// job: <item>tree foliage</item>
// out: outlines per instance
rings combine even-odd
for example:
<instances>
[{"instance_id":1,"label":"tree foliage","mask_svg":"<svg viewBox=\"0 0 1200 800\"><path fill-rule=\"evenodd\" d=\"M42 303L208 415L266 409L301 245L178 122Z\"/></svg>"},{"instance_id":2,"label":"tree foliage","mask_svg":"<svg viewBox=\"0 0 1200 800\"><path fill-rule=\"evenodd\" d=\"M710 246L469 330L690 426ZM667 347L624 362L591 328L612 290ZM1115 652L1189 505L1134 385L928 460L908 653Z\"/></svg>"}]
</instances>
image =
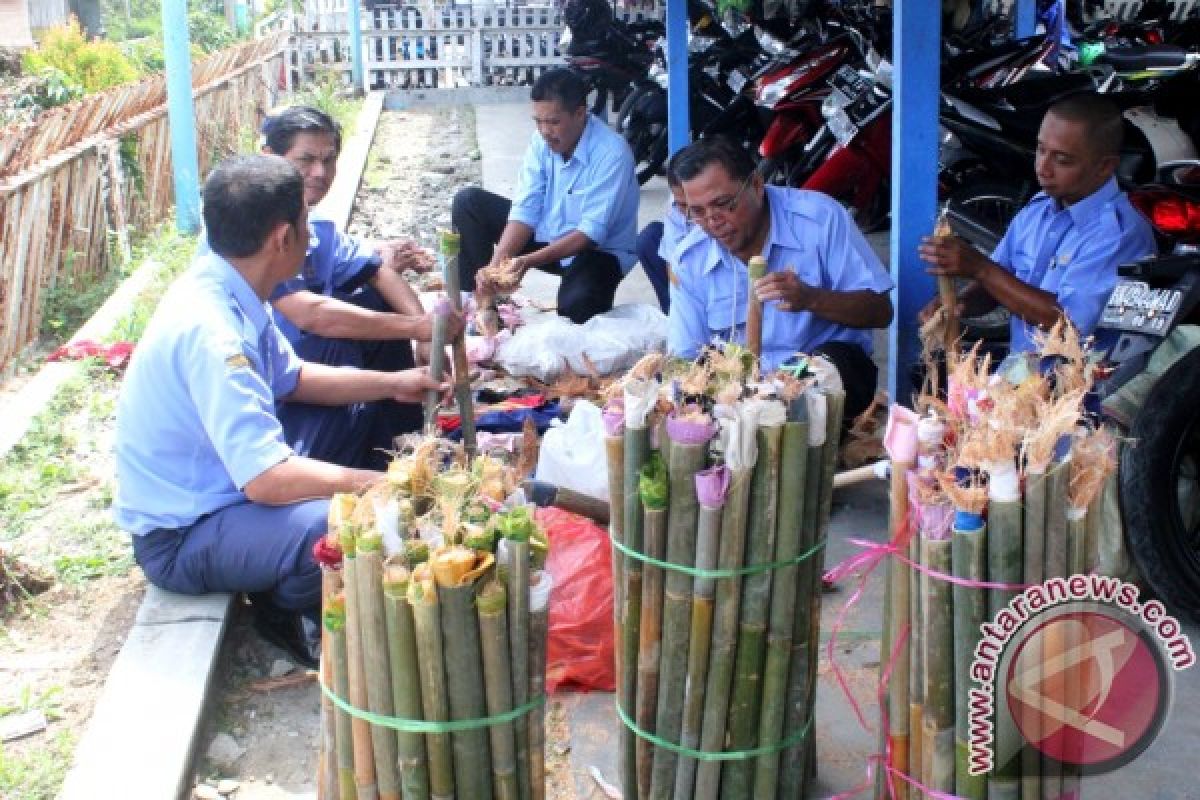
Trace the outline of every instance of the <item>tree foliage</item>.
<instances>
[{"instance_id":1,"label":"tree foliage","mask_svg":"<svg viewBox=\"0 0 1200 800\"><path fill-rule=\"evenodd\" d=\"M116 44L103 40L87 40L77 19L71 18L67 24L48 29L38 46L23 55L23 68L29 74L42 74L48 67L56 70L70 83L76 84L88 93L95 92L134 80L138 77L138 69Z\"/></svg>"}]
</instances>

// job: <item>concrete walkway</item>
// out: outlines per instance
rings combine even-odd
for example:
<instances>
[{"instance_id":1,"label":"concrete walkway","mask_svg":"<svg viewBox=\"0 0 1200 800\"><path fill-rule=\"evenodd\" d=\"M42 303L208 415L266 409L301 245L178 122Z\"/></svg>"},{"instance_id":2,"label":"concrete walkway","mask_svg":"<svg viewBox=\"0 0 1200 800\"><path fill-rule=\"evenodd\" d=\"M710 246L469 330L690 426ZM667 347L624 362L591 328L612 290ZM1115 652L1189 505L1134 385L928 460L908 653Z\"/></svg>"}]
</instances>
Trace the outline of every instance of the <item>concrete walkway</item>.
<instances>
[{"instance_id":1,"label":"concrete walkway","mask_svg":"<svg viewBox=\"0 0 1200 800\"><path fill-rule=\"evenodd\" d=\"M870 577L858 602L840 620L841 632L832 650L840 680L823 650L816 714L819 771L811 796L823 798L851 790L865 781L868 758L876 749L876 734L860 727L847 694L847 689L874 728L878 711L876 700L884 572L882 567ZM1200 798L1192 762L1200 742L1200 667L1175 674L1174 697L1163 731L1146 752L1130 764L1108 775L1085 779L1083 794L1089 800L1126 800L1130 798L1181 800ZM579 798L605 797L588 772L595 766L609 783L616 784L615 737L618 727L611 693L559 694L550 700L564 705L572 732L570 756ZM476 119L485 188L511 197L521 157L533 131L529 105L523 104L476 105ZM886 485L872 482L836 492L825 565L836 564L857 552L848 539L886 540L888 506ZM836 594L825 594L820 627L826 640L841 618L856 584L847 581ZM660 217L668 196L663 178L655 178L642 189L639 225ZM617 303L654 302L653 294L640 268L635 268L617 290ZM534 271L526 282L526 289L539 300L553 301L557 280ZM876 336L876 359L886 375L886 331ZM867 237L887 264L887 232ZM1184 629L1196 647L1200 646L1200 627L1185 622Z\"/></svg>"}]
</instances>

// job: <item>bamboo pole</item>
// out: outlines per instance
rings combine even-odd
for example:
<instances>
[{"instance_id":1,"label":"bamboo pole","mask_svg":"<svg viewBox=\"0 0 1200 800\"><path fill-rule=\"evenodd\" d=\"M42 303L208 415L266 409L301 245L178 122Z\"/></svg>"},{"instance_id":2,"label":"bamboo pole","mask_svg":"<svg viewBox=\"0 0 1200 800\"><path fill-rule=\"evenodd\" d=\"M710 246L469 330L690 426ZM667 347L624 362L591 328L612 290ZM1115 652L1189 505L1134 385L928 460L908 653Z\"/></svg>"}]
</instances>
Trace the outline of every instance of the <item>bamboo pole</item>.
<instances>
[{"instance_id":1,"label":"bamboo pole","mask_svg":"<svg viewBox=\"0 0 1200 800\"><path fill-rule=\"evenodd\" d=\"M651 382L637 382L627 388L624 407L626 418L624 438L623 544L638 552L643 552L643 510L638 488L640 473L649 457L649 437L647 427L647 417L653 405L657 389ZM623 577L621 623L619 627L620 651L617 674L617 703L627 715L635 713L638 648L639 643L643 568L641 561L633 558L621 558L613 561L620 564ZM636 735L623 724L618 733L618 763L622 792L627 797L637 797Z\"/></svg>"},{"instance_id":2,"label":"bamboo pole","mask_svg":"<svg viewBox=\"0 0 1200 800\"><path fill-rule=\"evenodd\" d=\"M509 646L506 591L501 581L491 580L482 586L476 598L476 602L483 661L483 670L488 716L497 716L513 709L512 689L511 654ZM491 751L491 769L495 800L518 800L519 794L514 727L511 723L491 725L488 729Z\"/></svg>"},{"instance_id":3,"label":"bamboo pole","mask_svg":"<svg viewBox=\"0 0 1200 800\"><path fill-rule=\"evenodd\" d=\"M655 733L662 738L678 744L681 737L694 580L685 573L670 569L665 576L662 621L661 652ZM712 435L711 428L698 435L682 429L695 427L671 418L666 424L670 443L668 474L670 483L666 559L671 564L695 567L699 508L694 477L706 467L708 442ZM679 757L672 751L659 747L654 753L650 789L650 798L670 798L673 794Z\"/></svg>"},{"instance_id":4,"label":"bamboo pole","mask_svg":"<svg viewBox=\"0 0 1200 800\"><path fill-rule=\"evenodd\" d=\"M333 691L341 698L349 697L349 665L346 642L346 623L345 596L343 590L332 596L323 614L323 622L330 644L332 684ZM356 800L357 794L354 759L354 746L350 714L339 709L335 715L338 800Z\"/></svg>"},{"instance_id":5,"label":"bamboo pole","mask_svg":"<svg viewBox=\"0 0 1200 800\"><path fill-rule=\"evenodd\" d=\"M955 679L954 672L953 619L954 613L951 584L943 579L924 573L921 580L923 592L923 638L925 649L925 706L923 752L928 749L930 769L926 776L926 784L936 791L953 793L955 785ZM950 535L934 538L922 531L922 564L944 575L952 573L952 539Z\"/></svg>"},{"instance_id":6,"label":"bamboo pole","mask_svg":"<svg viewBox=\"0 0 1200 800\"><path fill-rule=\"evenodd\" d=\"M383 582L393 706L395 715L403 719L423 719L415 623L412 609L407 600L411 574L400 556L391 556L384 564ZM399 732L397 736L397 752L403 796L405 800L426 800L430 797L429 776L423 735L417 733Z\"/></svg>"},{"instance_id":7,"label":"bamboo pole","mask_svg":"<svg viewBox=\"0 0 1200 800\"><path fill-rule=\"evenodd\" d=\"M1069 460L1061 460L1051 466L1046 475L1046 507L1044 569L1046 579L1067 576L1069 555L1068 550L1068 527L1067 512L1071 466ZM1058 800L1062 794L1064 773L1062 765L1054 759L1043 756L1042 761L1042 800ZM1063 653L1066 643L1062 636L1063 626L1055 625L1047 628L1044 638L1044 656L1047 661ZM1052 698L1066 698L1066 670L1060 670L1056 673L1043 675L1042 694Z\"/></svg>"},{"instance_id":8,"label":"bamboo pole","mask_svg":"<svg viewBox=\"0 0 1200 800\"><path fill-rule=\"evenodd\" d=\"M749 576L743 582L733 689L728 718L728 750L744 750L755 746L761 699L761 686L772 575L766 572ZM751 565L772 561L775 545L782 431L782 424L760 425L757 434L759 456L753 473L746 554L746 564ZM721 800L734 800L751 796L753 775L748 762L732 761L722 766Z\"/></svg>"},{"instance_id":9,"label":"bamboo pole","mask_svg":"<svg viewBox=\"0 0 1200 800\"><path fill-rule=\"evenodd\" d=\"M887 660L902 635L905 641L899 646L888 686L889 727L886 734L890 745L890 767L902 774L909 774L909 714L908 691L911 655L910 600L909 592L911 567L896 558L888 561L890 622L889 629L889 646L881 651L881 669L886 669ZM891 469L890 514L892 543L905 548L910 537L908 497L908 476L915 464L907 452L916 442L898 448L904 460L893 461ZM896 791L896 800L907 800L909 793L908 783L883 776L885 785L890 780ZM915 436L915 432L897 434L908 437Z\"/></svg>"},{"instance_id":10,"label":"bamboo pole","mask_svg":"<svg viewBox=\"0 0 1200 800\"><path fill-rule=\"evenodd\" d=\"M1071 575L1087 573L1087 508L1070 507L1067 511L1068 560L1066 574ZM1083 706L1084 688L1089 682L1086 678L1090 664L1085 660L1064 671L1066 677L1064 704L1068 709L1078 709ZM1081 796L1081 771L1078 765L1067 761L1062 767L1061 797L1074 799ZM1070 653L1083 646L1083 640L1075 626L1064 625L1064 652Z\"/></svg>"},{"instance_id":11,"label":"bamboo pole","mask_svg":"<svg viewBox=\"0 0 1200 800\"><path fill-rule=\"evenodd\" d=\"M762 688L762 711L759 723L758 746L767 746L782 739L787 707L790 662L797 607L798 564L778 568L774 573L769 615L766 651ZM800 555L805 494L799 489L806 485L808 441L808 422L788 421L784 426L782 436L775 561L788 562ZM774 800L779 780L781 751L757 757L754 779L754 797L760 800Z\"/></svg>"},{"instance_id":12,"label":"bamboo pole","mask_svg":"<svg viewBox=\"0 0 1200 800\"><path fill-rule=\"evenodd\" d=\"M454 390L460 413L464 447L469 456L474 456L477 450L474 411L468 361L466 356L464 332L460 332L451 342L454 372ZM461 278L458 266L460 236L454 232L443 230L439 232L439 251L443 259L443 278L450 303L456 312L462 312Z\"/></svg>"},{"instance_id":13,"label":"bamboo pole","mask_svg":"<svg viewBox=\"0 0 1200 800\"><path fill-rule=\"evenodd\" d=\"M1040 584L1045 578L1045 525L1047 497L1047 486L1045 469L1039 467L1027 469L1025 477L1023 580L1024 585ZM1042 765L1040 751L1027 742L1023 747L1020 756L1020 793L1023 800L1041 800ZM1031 669L1038 669L1042 662L1040 639L1035 637L1026 642L1024 646L1028 650ZM1026 734L1030 741L1041 741L1041 714L1039 709L1038 713L1029 715Z\"/></svg>"},{"instance_id":14,"label":"bamboo pole","mask_svg":"<svg viewBox=\"0 0 1200 800\"><path fill-rule=\"evenodd\" d=\"M812 734L788 753L796 752L797 765L793 770L802 790L816 773L817 751L815 729L815 713L818 676L818 659L815 655L820 648L820 627L822 588L822 577L824 573L825 547L820 547L810 561L811 582L805 585L808 605L806 614L797 614L797 620L807 631L808 674L805 680L805 694L801 709L803 717L790 724L789 730L795 730L813 720ZM825 414L825 428L820 450L820 480L818 484L815 543L822 543L828 540L839 443L843 425L845 394L842 390L825 390L818 392L824 398ZM810 421L810 455L818 439L811 435L815 423ZM790 771L785 771L784 776L788 777Z\"/></svg>"},{"instance_id":15,"label":"bamboo pole","mask_svg":"<svg viewBox=\"0 0 1200 800\"><path fill-rule=\"evenodd\" d=\"M697 577L694 583L687 672L680 744L693 750L699 745L702 729L706 682L712 639L713 608L716 579ZM717 565L722 512L731 474L727 466L721 465L696 474L696 491L701 507L698 528L696 565L698 569L713 570ZM693 797L697 764L692 758L680 757L677 768L674 797Z\"/></svg>"},{"instance_id":16,"label":"bamboo pole","mask_svg":"<svg viewBox=\"0 0 1200 800\"><path fill-rule=\"evenodd\" d=\"M952 362L951 355L956 353L960 336L960 328L957 311L957 293L953 277L939 274L937 281L939 296L945 315L945 322L943 330L943 347L947 356L946 363L948 369ZM944 209L938 219L933 232L933 236L940 239L946 239L953 236L953 232L950 226Z\"/></svg>"},{"instance_id":17,"label":"bamboo pole","mask_svg":"<svg viewBox=\"0 0 1200 800\"><path fill-rule=\"evenodd\" d=\"M335 707L331 699L322 692L320 706L320 745L318 767L318 800L339 800L339 775L337 753L337 724ZM342 590L341 569L322 564L321 602L323 626L325 623L325 611L329 609L334 597ZM332 643L333 635L321 637L320 675L322 683L328 687L334 687ZM341 624L344 628L344 610L343 606Z\"/></svg>"},{"instance_id":18,"label":"bamboo pole","mask_svg":"<svg viewBox=\"0 0 1200 800\"><path fill-rule=\"evenodd\" d=\"M988 577L991 582L1018 585L1022 583L1023 563L1023 532L1021 503L1011 495L997 497L993 491L988 503ZM1020 796L1021 774L1021 761L1017 754L1020 746L1020 734L1009 715L997 713L995 728L995 766L988 780L988 795L991 800L1015 800ZM1000 610L1005 607L1016 594L1015 590L990 589L988 616L993 619Z\"/></svg>"},{"instance_id":19,"label":"bamboo pole","mask_svg":"<svg viewBox=\"0 0 1200 800\"><path fill-rule=\"evenodd\" d=\"M444 299L438 302L434 314L434 324L431 343L429 368L430 376L435 382L441 382L444 378L446 362L446 337L450 304ZM440 392L434 388L426 392L424 403L424 425L427 434L437 434L437 415L440 402Z\"/></svg>"},{"instance_id":20,"label":"bamboo pole","mask_svg":"<svg viewBox=\"0 0 1200 800\"><path fill-rule=\"evenodd\" d=\"M483 683L483 667L479 627L474 610L475 586L473 582L450 586L439 579L437 587L446 669L446 684L451 720L481 719L486 713L486 701ZM451 745L454 757L454 779L458 797L492 798L493 784L489 764L491 757L487 733L482 728L451 733Z\"/></svg>"},{"instance_id":21,"label":"bamboo pole","mask_svg":"<svg viewBox=\"0 0 1200 800\"><path fill-rule=\"evenodd\" d=\"M705 685L705 700L701 727L700 750L717 751L723 746L733 677L742 579L736 577L721 579L716 587L713 626L708 668ZM743 565L746 537L746 522L749 505L753 463L745 464L731 460L730 492L722 513L720 545L718 553L718 568L735 570ZM714 800L718 794L721 770L720 761L701 762L697 767L695 783L695 800Z\"/></svg>"},{"instance_id":22,"label":"bamboo pole","mask_svg":"<svg viewBox=\"0 0 1200 800\"><path fill-rule=\"evenodd\" d=\"M529 647L529 614L530 562L528 541L508 537L504 541L509 553L509 559L506 584L508 636L511 662L512 704L515 708L528 703L530 680ZM529 741L529 716L520 716L514 724L518 786L518 796L523 800L528 800L531 794L531 783Z\"/></svg>"},{"instance_id":23,"label":"bamboo pole","mask_svg":"<svg viewBox=\"0 0 1200 800\"><path fill-rule=\"evenodd\" d=\"M988 598L986 590L956 584L953 588L954 633L955 723L955 770L954 793L966 800L987 800L987 776L970 774L970 710L969 699L971 666L980 636L980 627L985 620ZM986 581L988 529L982 519L975 515L959 514L954 527L952 549L953 573L958 578L978 582Z\"/></svg>"},{"instance_id":24,"label":"bamboo pole","mask_svg":"<svg viewBox=\"0 0 1200 800\"><path fill-rule=\"evenodd\" d=\"M364 656L364 645L362 633L363 615L359 598L358 584L360 580L356 553L357 535L352 525L344 524L339 532L339 536L344 555L343 569L346 609L346 637L349 668L349 703L358 708L367 708L369 704ZM364 720L354 717L352 725L357 796L360 800L375 800L379 799L371 726Z\"/></svg>"},{"instance_id":25,"label":"bamboo pole","mask_svg":"<svg viewBox=\"0 0 1200 800\"><path fill-rule=\"evenodd\" d=\"M549 601L553 586L553 578L549 572L539 571L531 575L530 590L529 650L530 670L530 698L543 697L545 693L545 684L548 632L548 617ZM531 784L533 800L544 800L546 792L544 707L531 712L530 723Z\"/></svg>"},{"instance_id":26,"label":"bamboo pole","mask_svg":"<svg viewBox=\"0 0 1200 800\"><path fill-rule=\"evenodd\" d=\"M382 536L375 532L358 536L356 544L356 587L360 621L363 665L365 671L368 707L373 714L390 717L394 712L392 700L391 669L388 658L388 640L382 588ZM371 734L380 800L400 800L396 733L393 729L373 724Z\"/></svg>"},{"instance_id":27,"label":"bamboo pole","mask_svg":"<svg viewBox=\"0 0 1200 800\"><path fill-rule=\"evenodd\" d=\"M764 308L763 303L754 290L754 283L766 275L767 267L766 259L761 256L752 256L748 263L748 279L749 289L747 301L746 328L746 342L747 348L753 355L756 361L762 357L762 329Z\"/></svg>"},{"instance_id":28,"label":"bamboo pole","mask_svg":"<svg viewBox=\"0 0 1200 800\"><path fill-rule=\"evenodd\" d=\"M446 722L449 718L445 666L438 597L426 565L421 565L414 574L409 586L408 599L414 616L414 629L417 647L423 719L434 722ZM452 752L449 733L433 733L425 736L428 761L431 798L435 800L455 800L455 789Z\"/></svg>"},{"instance_id":29,"label":"bamboo pole","mask_svg":"<svg viewBox=\"0 0 1200 800\"><path fill-rule=\"evenodd\" d=\"M656 732L665 575L663 568L647 563L643 567L640 625L637 659L637 679L635 709L635 723L647 732ZM654 453L642 472L639 484L639 492L642 498L644 551L646 555L660 560L666 557L668 484L666 467L658 453ZM636 743L636 759L639 796L649 796L655 749L649 741L639 737Z\"/></svg>"}]
</instances>

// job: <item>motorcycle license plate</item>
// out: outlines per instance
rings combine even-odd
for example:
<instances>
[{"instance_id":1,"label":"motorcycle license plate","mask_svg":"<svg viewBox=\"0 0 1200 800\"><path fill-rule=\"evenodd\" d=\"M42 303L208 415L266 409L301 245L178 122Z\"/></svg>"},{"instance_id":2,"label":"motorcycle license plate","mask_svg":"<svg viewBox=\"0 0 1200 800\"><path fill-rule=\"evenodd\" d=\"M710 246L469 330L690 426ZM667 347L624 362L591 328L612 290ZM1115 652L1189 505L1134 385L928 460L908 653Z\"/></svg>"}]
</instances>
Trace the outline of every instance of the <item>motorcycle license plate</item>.
<instances>
[{"instance_id":1,"label":"motorcycle license plate","mask_svg":"<svg viewBox=\"0 0 1200 800\"><path fill-rule=\"evenodd\" d=\"M830 131L841 146L847 146L854 138L858 134L859 129L850 119L848 115L844 109L839 109L828 118L827 123Z\"/></svg>"},{"instance_id":2,"label":"motorcycle license plate","mask_svg":"<svg viewBox=\"0 0 1200 800\"><path fill-rule=\"evenodd\" d=\"M1183 291L1171 288L1152 288L1144 281L1120 280L1108 300L1100 322L1100 327L1135 332L1163 334L1170 330L1173 319L1180 307L1183 299Z\"/></svg>"},{"instance_id":3,"label":"motorcycle license plate","mask_svg":"<svg viewBox=\"0 0 1200 800\"><path fill-rule=\"evenodd\" d=\"M736 95L741 92L747 81L746 76L739 70L735 69L730 72L726 80L728 86Z\"/></svg>"}]
</instances>

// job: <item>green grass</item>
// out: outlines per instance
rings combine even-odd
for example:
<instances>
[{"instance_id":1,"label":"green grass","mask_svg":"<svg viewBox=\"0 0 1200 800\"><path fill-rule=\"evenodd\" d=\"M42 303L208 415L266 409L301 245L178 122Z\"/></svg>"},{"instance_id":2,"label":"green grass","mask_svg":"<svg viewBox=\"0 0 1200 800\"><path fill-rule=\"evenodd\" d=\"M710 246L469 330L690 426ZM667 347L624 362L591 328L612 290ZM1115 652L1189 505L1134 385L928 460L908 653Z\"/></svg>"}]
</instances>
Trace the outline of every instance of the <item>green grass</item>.
<instances>
[{"instance_id":1,"label":"green grass","mask_svg":"<svg viewBox=\"0 0 1200 800\"><path fill-rule=\"evenodd\" d=\"M50 738L42 746L21 751L11 746L0 745L0 796L8 800L53 800L61 787L70 764L76 741L76 734L69 730L61 730L53 734L41 734Z\"/></svg>"}]
</instances>

